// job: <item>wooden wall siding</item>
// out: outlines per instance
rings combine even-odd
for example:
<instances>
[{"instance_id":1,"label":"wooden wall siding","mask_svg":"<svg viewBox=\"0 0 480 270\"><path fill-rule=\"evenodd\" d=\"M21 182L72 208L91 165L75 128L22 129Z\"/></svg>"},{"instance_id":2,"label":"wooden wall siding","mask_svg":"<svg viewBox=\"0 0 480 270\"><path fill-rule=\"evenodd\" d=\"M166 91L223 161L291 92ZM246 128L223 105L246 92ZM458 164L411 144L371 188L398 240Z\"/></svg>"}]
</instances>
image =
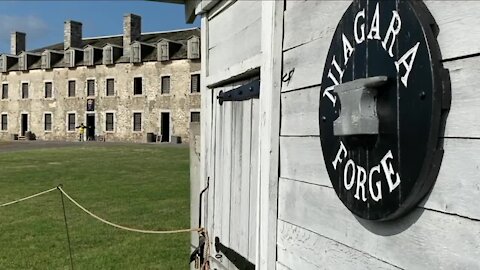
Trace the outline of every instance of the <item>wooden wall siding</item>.
<instances>
[{"instance_id":1,"label":"wooden wall siding","mask_svg":"<svg viewBox=\"0 0 480 270\"><path fill-rule=\"evenodd\" d=\"M408 269L478 269L480 265L479 259L480 227L478 222L469 219L421 209L417 209L405 218L391 222L375 223L362 221L364 226L342 204L335 194L332 188L308 184L281 178L279 188L279 219L292 224L298 225L319 235L336 241L350 247L361 251L397 267Z\"/></svg>"},{"instance_id":2,"label":"wooden wall siding","mask_svg":"<svg viewBox=\"0 0 480 270\"><path fill-rule=\"evenodd\" d=\"M427 0L425 3L434 17L440 28L438 39L442 52L443 59L448 59L480 53L480 31L478 31L478 24L479 22L478 15L480 8L480 1L459 1Z\"/></svg>"},{"instance_id":3,"label":"wooden wall siding","mask_svg":"<svg viewBox=\"0 0 480 270\"><path fill-rule=\"evenodd\" d=\"M357 220L343 205L333 190L324 165L319 135L318 114L321 77L326 56L335 27L350 1L288 1L284 15L283 71L284 75L294 70L290 79L282 83L281 108L279 212L277 269L306 269L341 268L349 260L338 262L327 261L322 265L310 259L332 250L344 250L348 254L356 254L358 267L345 266L345 268L367 268L448 269L480 269L480 240L480 208L476 207L480 192L480 157L475 153L480 153L480 123L476 114L480 101L479 82L480 64L480 32L473 31L480 21L477 14L480 9L480 1L425 1L440 28L439 40L445 67L450 70L452 85L452 104L446 125L444 145L445 153L439 175L431 193L410 215L396 221L376 224ZM304 242L298 234L308 236ZM307 255L318 251L319 255Z\"/></svg>"},{"instance_id":4,"label":"wooden wall siding","mask_svg":"<svg viewBox=\"0 0 480 270\"><path fill-rule=\"evenodd\" d=\"M240 102L224 102L221 107L214 98L213 106L214 116L212 122L215 134L211 149L215 154L214 176L210 180L214 192L210 193L209 207L213 214L210 218L210 238L219 237L221 242L226 246L233 249L251 261L255 261L256 213L256 206L255 202L257 191L257 179L256 168L258 160L258 100L254 99ZM224 255L219 261L214 260L212 264L218 264L231 270L233 266ZM218 95L219 90L228 91L241 84L240 83L226 87L214 89L214 97Z\"/></svg>"},{"instance_id":5,"label":"wooden wall siding","mask_svg":"<svg viewBox=\"0 0 480 270\"><path fill-rule=\"evenodd\" d=\"M335 269L370 269L374 270L389 269L398 269L398 268L365 253L319 235L315 233L283 221L279 221L278 228L278 256L282 264L292 269L326 269L330 266L334 266Z\"/></svg>"},{"instance_id":6,"label":"wooden wall siding","mask_svg":"<svg viewBox=\"0 0 480 270\"><path fill-rule=\"evenodd\" d=\"M209 41L208 52L209 56L208 63L208 76L214 76L218 73L227 72L231 67L253 58L261 52L261 1L236 1L236 2L209 20Z\"/></svg>"}]
</instances>

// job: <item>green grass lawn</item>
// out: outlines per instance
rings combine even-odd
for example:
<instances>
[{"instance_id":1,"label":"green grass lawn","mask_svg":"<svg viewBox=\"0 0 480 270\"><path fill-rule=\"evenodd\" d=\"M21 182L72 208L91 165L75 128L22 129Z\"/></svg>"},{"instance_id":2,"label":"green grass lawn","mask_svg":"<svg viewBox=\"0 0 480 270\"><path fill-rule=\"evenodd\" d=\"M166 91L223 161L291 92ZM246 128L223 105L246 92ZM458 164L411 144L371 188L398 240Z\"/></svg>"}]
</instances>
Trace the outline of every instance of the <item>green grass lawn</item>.
<instances>
[{"instance_id":1,"label":"green grass lawn","mask_svg":"<svg viewBox=\"0 0 480 270\"><path fill-rule=\"evenodd\" d=\"M83 144L81 146L0 153L0 204L63 184L64 190L82 205L94 213L110 221L123 225L143 229L158 230L189 227L189 161L187 148L165 147L146 145L108 145L104 146ZM189 243L190 234L158 235L149 235L119 230L99 222L80 210L65 198L70 235L75 269L188 269ZM62 206L59 192L55 191L31 200L6 207L0 208L0 269L70 269L70 264Z\"/></svg>"}]
</instances>

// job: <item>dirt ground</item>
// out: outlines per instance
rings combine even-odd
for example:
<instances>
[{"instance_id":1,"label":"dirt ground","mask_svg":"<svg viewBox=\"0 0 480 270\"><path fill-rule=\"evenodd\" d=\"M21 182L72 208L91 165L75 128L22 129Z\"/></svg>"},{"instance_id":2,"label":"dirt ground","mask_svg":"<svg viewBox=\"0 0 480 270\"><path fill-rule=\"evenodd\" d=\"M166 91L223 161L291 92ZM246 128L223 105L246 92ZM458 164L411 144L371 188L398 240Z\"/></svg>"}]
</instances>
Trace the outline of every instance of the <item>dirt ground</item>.
<instances>
[{"instance_id":1,"label":"dirt ground","mask_svg":"<svg viewBox=\"0 0 480 270\"><path fill-rule=\"evenodd\" d=\"M50 148L68 147L83 146L99 146L106 147L116 145L127 145L132 143L101 142L87 141L89 142L78 142L56 141L4 141L0 142L0 153L7 152L28 150ZM188 144L181 144L159 143L143 143L155 147L188 147Z\"/></svg>"}]
</instances>

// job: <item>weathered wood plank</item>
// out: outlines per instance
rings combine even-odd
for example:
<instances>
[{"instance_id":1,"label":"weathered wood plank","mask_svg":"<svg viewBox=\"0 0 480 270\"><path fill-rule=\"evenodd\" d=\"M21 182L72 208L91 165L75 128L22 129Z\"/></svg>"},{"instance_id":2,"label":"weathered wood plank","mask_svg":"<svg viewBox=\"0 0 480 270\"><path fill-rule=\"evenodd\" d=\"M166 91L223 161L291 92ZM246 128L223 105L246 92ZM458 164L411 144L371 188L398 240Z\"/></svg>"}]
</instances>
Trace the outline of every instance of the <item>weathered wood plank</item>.
<instances>
[{"instance_id":1,"label":"weathered wood plank","mask_svg":"<svg viewBox=\"0 0 480 270\"><path fill-rule=\"evenodd\" d=\"M250 2L242 1L237 1L230 5L216 16L209 20L209 44L208 48L210 49L227 40L232 38L239 33L253 24L260 19L261 13L261 2L255 1ZM239 46L239 44L229 44L232 46ZM252 39L248 39L253 41L253 36Z\"/></svg>"},{"instance_id":2,"label":"weathered wood plank","mask_svg":"<svg viewBox=\"0 0 480 270\"><path fill-rule=\"evenodd\" d=\"M358 250L362 250L370 255L399 267L409 269L480 269L480 262L478 258L480 254L480 222L427 210L416 209L407 216L394 222L388 222L376 223L357 220L343 205L337 198L333 189L280 178L279 193L279 219L305 228ZM325 247L318 245L322 251Z\"/></svg>"},{"instance_id":3,"label":"weathered wood plank","mask_svg":"<svg viewBox=\"0 0 480 270\"><path fill-rule=\"evenodd\" d=\"M293 270L289 268L277 261L276 264L276 270Z\"/></svg>"},{"instance_id":4,"label":"weathered wood plank","mask_svg":"<svg viewBox=\"0 0 480 270\"><path fill-rule=\"evenodd\" d=\"M478 14L480 10L480 1L436 1L425 1L425 3L435 19L437 24L440 28L440 32L437 38L442 52L443 59L453 58L467 55L480 53L480 32L478 28L479 21Z\"/></svg>"},{"instance_id":5,"label":"weathered wood plank","mask_svg":"<svg viewBox=\"0 0 480 270\"><path fill-rule=\"evenodd\" d=\"M345 11L351 3L351 1L318 1L314 0L306 1L298 1L292 0L287 2L287 7L285 13L285 18L284 22L285 28L285 34L283 48L285 50L307 43L319 38L324 39L329 43L332 38L338 22Z\"/></svg>"},{"instance_id":6,"label":"weathered wood plank","mask_svg":"<svg viewBox=\"0 0 480 270\"><path fill-rule=\"evenodd\" d=\"M319 135L319 124L318 120L319 114L320 87L312 87L299 91L289 92L281 94L281 134L289 136L300 136Z\"/></svg>"},{"instance_id":7,"label":"weathered wood plank","mask_svg":"<svg viewBox=\"0 0 480 270\"><path fill-rule=\"evenodd\" d=\"M480 152L480 140L456 139L445 139L444 148L445 152L440 171L433 189L425 203L424 207L435 210L476 219L480 219L480 208L476 207L478 199L480 196L480 157L477 155L464 153L476 153ZM282 165L280 169L280 176L286 178L298 180L309 183L331 187L331 183L325 166L319 137L281 137L280 144L280 162Z\"/></svg>"},{"instance_id":8,"label":"weathered wood plank","mask_svg":"<svg viewBox=\"0 0 480 270\"><path fill-rule=\"evenodd\" d=\"M437 39L441 48L443 59L448 59L467 55L480 53L480 31L475 31L479 21L478 16L478 12L480 9L480 2L476 1L438 1L425 1L428 8L434 17L440 29L439 35ZM285 15L285 27L284 50L320 39L329 44L339 20L352 1L319 1L311 0L309 1L288 1L287 8Z\"/></svg>"},{"instance_id":9,"label":"weathered wood plank","mask_svg":"<svg viewBox=\"0 0 480 270\"><path fill-rule=\"evenodd\" d=\"M280 94L282 78L282 62L281 58L282 52L284 1L261 1L262 7L262 16L261 43L262 59L260 79L261 81L261 92L259 100L259 178L258 196L256 200L257 206L258 220L257 225L259 229L256 242L256 252L257 252L255 264L258 269L271 269L275 268L276 262L276 235L278 211L277 212L278 200L279 154L280 112Z\"/></svg>"},{"instance_id":10,"label":"weathered wood plank","mask_svg":"<svg viewBox=\"0 0 480 270\"><path fill-rule=\"evenodd\" d=\"M480 138L480 122L478 116L480 109L479 105L480 103L480 82L477 75L480 74L480 57L474 57L445 63L444 66L449 69L450 73L452 88L452 99L451 108L447 119L447 123L445 132L445 136L450 137L461 137Z\"/></svg>"},{"instance_id":11,"label":"weathered wood plank","mask_svg":"<svg viewBox=\"0 0 480 270\"><path fill-rule=\"evenodd\" d=\"M324 162L321 146L320 137L280 137L280 165L280 176L286 178L293 179L320 185L331 186L331 184Z\"/></svg>"},{"instance_id":12,"label":"weathered wood plank","mask_svg":"<svg viewBox=\"0 0 480 270\"><path fill-rule=\"evenodd\" d=\"M250 59L256 55L260 54L261 48L261 2L253 1L238 1L236 2L209 21L209 35L208 39L209 43L208 53L209 57L208 70L208 76L224 72L231 67Z\"/></svg>"},{"instance_id":13,"label":"weathered wood plank","mask_svg":"<svg viewBox=\"0 0 480 270\"><path fill-rule=\"evenodd\" d=\"M283 71L284 75L292 72L289 82L282 82L282 92L307 87L314 85L319 85L321 82L324 65L329 47L329 44L322 39L318 39L311 42L288 51L283 54Z\"/></svg>"},{"instance_id":14,"label":"weathered wood plank","mask_svg":"<svg viewBox=\"0 0 480 270\"><path fill-rule=\"evenodd\" d=\"M473 58L462 59L445 63L445 68L448 68L450 72L452 88L452 102L450 111L447 120L445 136L448 137L480 138L480 123L477 119L480 101L480 91L476 90L480 88L480 82L477 78L477 74L480 74L480 57L471 57ZM290 136L295 135L319 135L318 113L320 97L320 87L316 86L310 88L284 93L282 93L282 123L281 134ZM320 83L321 76L316 76L313 80L311 72L305 73L299 73L305 69L296 68L292 80L296 79L304 83L308 81L319 80L314 83ZM309 68L304 70L311 69L308 63L303 64ZM316 69L321 68L319 62ZM290 89L288 85L286 89Z\"/></svg>"},{"instance_id":15,"label":"weathered wood plank","mask_svg":"<svg viewBox=\"0 0 480 270\"><path fill-rule=\"evenodd\" d=\"M241 157L243 120L243 104L236 102L231 102L232 114L232 143L231 147L232 159L223 161L223 165L226 163L231 162L231 179L225 179L225 181L230 181L230 189L231 199L229 212L230 214L229 218L231 223L230 236L230 243L229 247L235 250L241 254L243 254L241 248L242 244L245 240L245 229L249 229L242 225L242 208L243 192L247 193L247 190L243 190L242 179L242 162Z\"/></svg>"},{"instance_id":16,"label":"weathered wood plank","mask_svg":"<svg viewBox=\"0 0 480 270\"><path fill-rule=\"evenodd\" d=\"M283 221L279 221L278 226L277 242L278 261L284 265L292 269L363 269L399 269L397 268L363 252L354 249L297 226Z\"/></svg>"},{"instance_id":17,"label":"weathered wood plank","mask_svg":"<svg viewBox=\"0 0 480 270\"><path fill-rule=\"evenodd\" d=\"M252 132L251 135L250 158L250 197L249 210L250 214L249 219L249 248L248 257L249 261L254 262L256 261L256 244L258 223L257 220L257 204L258 186L259 171L258 173L259 159L259 100L254 99L251 104L252 108L251 119Z\"/></svg>"}]
</instances>

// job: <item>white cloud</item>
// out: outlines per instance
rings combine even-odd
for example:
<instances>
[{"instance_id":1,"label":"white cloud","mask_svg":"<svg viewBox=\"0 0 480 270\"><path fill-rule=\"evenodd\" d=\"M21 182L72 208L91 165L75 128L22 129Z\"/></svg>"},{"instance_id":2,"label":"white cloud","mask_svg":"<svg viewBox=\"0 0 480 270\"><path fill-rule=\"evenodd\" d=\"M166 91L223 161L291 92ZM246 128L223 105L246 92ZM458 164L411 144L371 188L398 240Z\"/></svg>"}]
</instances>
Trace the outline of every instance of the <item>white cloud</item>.
<instances>
[{"instance_id":1,"label":"white cloud","mask_svg":"<svg viewBox=\"0 0 480 270\"><path fill-rule=\"evenodd\" d=\"M30 40L35 39L43 36L48 33L48 26L46 22L40 18L32 15L22 16L13 16L4 14L0 14L0 42L4 44L9 46L10 40L10 36L11 32L16 31L25 32L27 35L27 47Z\"/></svg>"}]
</instances>

